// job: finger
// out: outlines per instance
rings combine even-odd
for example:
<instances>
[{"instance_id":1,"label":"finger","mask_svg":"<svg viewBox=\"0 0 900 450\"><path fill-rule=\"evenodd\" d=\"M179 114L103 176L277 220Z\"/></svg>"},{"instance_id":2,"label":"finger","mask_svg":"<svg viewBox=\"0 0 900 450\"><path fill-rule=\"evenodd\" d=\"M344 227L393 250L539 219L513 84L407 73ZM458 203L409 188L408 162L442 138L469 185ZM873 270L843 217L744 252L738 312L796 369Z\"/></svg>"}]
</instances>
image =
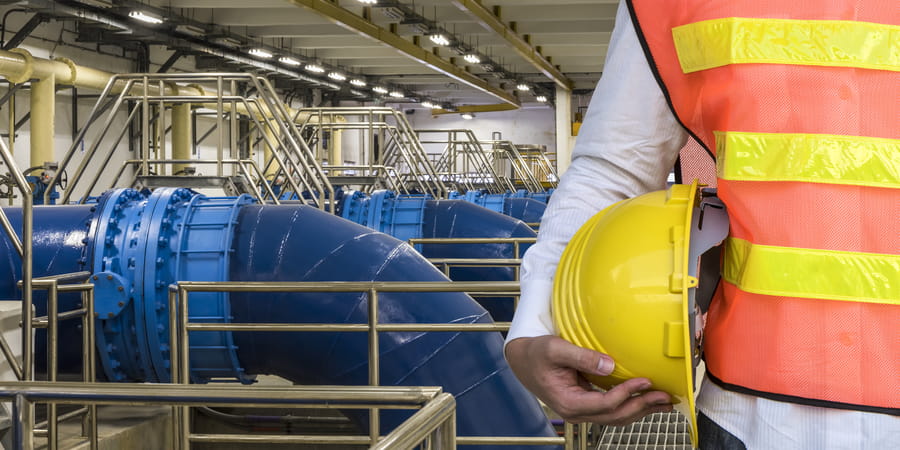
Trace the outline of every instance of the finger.
<instances>
[{"instance_id":1,"label":"finger","mask_svg":"<svg viewBox=\"0 0 900 450\"><path fill-rule=\"evenodd\" d=\"M582 421L618 425L631 423L650 414L657 412L667 412L673 409L670 396L664 392L658 391L652 391L644 394L634 396L622 403L614 410L610 412L603 412L589 416L585 415L578 418Z\"/></svg>"},{"instance_id":2,"label":"finger","mask_svg":"<svg viewBox=\"0 0 900 450\"><path fill-rule=\"evenodd\" d=\"M611 357L599 352L574 345L560 338L556 338L549 342L554 363L564 367L570 367L584 373L605 376L610 374L616 366Z\"/></svg>"},{"instance_id":3,"label":"finger","mask_svg":"<svg viewBox=\"0 0 900 450\"><path fill-rule=\"evenodd\" d=\"M590 392L570 392L562 403L568 416L584 418L600 416L604 416L609 420L617 420L638 414L641 409L670 404L672 399L665 392L657 391L641 393L651 387L651 381L645 378L637 378L627 380L605 392L596 391Z\"/></svg>"}]
</instances>

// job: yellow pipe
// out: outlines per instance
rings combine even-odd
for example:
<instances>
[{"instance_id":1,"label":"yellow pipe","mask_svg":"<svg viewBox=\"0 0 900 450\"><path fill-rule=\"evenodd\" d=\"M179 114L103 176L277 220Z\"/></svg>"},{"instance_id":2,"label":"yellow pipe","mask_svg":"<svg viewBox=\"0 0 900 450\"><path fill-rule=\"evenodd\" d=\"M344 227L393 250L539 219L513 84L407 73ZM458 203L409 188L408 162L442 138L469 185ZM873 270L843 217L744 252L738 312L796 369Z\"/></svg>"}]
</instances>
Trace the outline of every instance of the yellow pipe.
<instances>
[{"instance_id":1,"label":"yellow pipe","mask_svg":"<svg viewBox=\"0 0 900 450\"><path fill-rule=\"evenodd\" d=\"M280 139L276 132L270 127L264 127L265 138L261 143L264 153L263 165L267 164L272 160L273 152L269 143L278 143ZM271 164L265 172L267 180L270 176L274 176L278 169L278 164Z\"/></svg>"},{"instance_id":2,"label":"yellow pipe","mask_svg":"<svg viewBox=\"0 0 900 450\"><path fill-rule=\"evenodd\" d=\"M191 104L183 103L172 106L172 159L177 160L187 160L191 159L192 142ZM174 164L172 168L172 173L176 174L189 166L186 164Z\"/></svg>"},{"instance_id":3,"label":"yellow pipe","mask_svg":"<svg viewBox=\"0 0 900 450\"><path fill-rule=\"evenodd\" d=\"M47 162L55 161L54 142L55 107L55 74L51 73L31 83L31 101L30 146L31 150L30 159L30 167L40 166Z\"/></svg>"},{"instance_id":4,"label":"yellow pipe","mask_svg":"<svg viewBox=\"0 0 900 450\"><path fill-rule=\"evenodd\" d=\"M329 150L329 160L330 164L335 166L339 166L344 164L343 158L342 145L342 131L331 129L331 147Z\"/></svg>"}]
</instances>

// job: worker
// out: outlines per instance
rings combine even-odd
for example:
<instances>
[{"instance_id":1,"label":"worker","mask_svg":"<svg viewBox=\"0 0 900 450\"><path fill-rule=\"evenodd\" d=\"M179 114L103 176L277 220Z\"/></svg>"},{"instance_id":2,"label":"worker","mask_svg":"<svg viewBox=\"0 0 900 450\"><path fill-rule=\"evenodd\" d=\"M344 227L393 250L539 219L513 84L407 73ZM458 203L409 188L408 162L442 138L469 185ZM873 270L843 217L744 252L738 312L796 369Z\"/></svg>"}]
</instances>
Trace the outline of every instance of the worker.
<instances>
[{"instance_id":1,"label":"worker","mask_svg":"<svg viewBox=\"0 0 900 450\"><path fill-rule=\"evenodd\" d=\"M555 268L566 243L586 220L612 203L666 187L667 179L690 135L716 157L718 195L727 207L732 229L725 245L722 279L709 312L705 336L706 375L697 398L701 449L884 449L900 447L900 189L900 10L896 2L867 0L772 1L632 0L620 4L605 66L573 152L573 159L544 215L537 243L528 250L522 265L522 295L507 339L506 356L522 383L566 420L617 425L672 408L670 396L652 388L652 378L632 378L605 392L595 391L579 373L608 375L616 365L611 357L556 338L550 303Z\"/></svg>"}]
</instances>

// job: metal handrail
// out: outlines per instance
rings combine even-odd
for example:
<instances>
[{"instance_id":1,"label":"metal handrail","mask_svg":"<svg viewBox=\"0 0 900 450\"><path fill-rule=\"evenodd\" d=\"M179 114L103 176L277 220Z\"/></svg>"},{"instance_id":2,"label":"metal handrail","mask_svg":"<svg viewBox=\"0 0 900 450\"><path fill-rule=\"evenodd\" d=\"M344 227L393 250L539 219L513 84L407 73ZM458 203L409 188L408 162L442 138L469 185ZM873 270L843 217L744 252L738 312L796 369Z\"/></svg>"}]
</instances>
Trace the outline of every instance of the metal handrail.
<instances>
[{"instance_id":1,"label":"metal handrail","mask_svg":"<svg viewBox=\"0 0 900 450\"><path fill-rule=\"evenodd\" d=\"M385 292L465 292L476 295L486 294L519 296L519 282L239 282L181 282L171 287L169 292L171 367L174 380L187 384L190 380L189 335L190 331L307 331L314 332L335 331L368 332L369 351L368 356L370 386L379 386L380 365L378 333L397 331L466 331L471 332L508 331L510 323L506 322L490 324L437 323L393 324L380 323L377 315L379 294ZM364 324L205 323L189 322L188 313L189 295L193 292L347 292L364 293L368 298L368 322ZM488 442L492 444L521 445L571 445L573 427L567 427L567 437L544 438L512 437L482 437L462 436L456 438L456 444L465 445ZM373 412L370 416L370 430L379 430L379 415ZM188 419L185 413L180 420Z\"/></svg>"},{"instance_id":2,"label":"metal handrail","mask_svg":"<svg viewBox=\"0 0 900 450\"><path fill-rule=\"evenodd\" d=\"M49 382L56 382L58 374L58 333L60 320L81 319L82 335L82 381L86 383L96 382L95 339L95 320L93 284L86 282L92 275L88 272L78 272L37 278L33 279L33 290L45 289L48 291L47 306L47 316L23 320L23 331L27 339L31 339L33 328L47 328L47 377ZM48 407L46 434L48 438L48 449L54 450L58 449L58 421L86 414L86 422L82 422L82 432L93 446L98 440L97 425L97 414L95 406L80 409L74 414L70 413L64 418L58 417L56 404L50 403ZM81 308L59 314L59 292L81 292ZM24 373L18 378L27 381L33 381L34 354L23 354ZM95 274L94 281L99 277Z\"/></svg>"},{"instance_id":3,"label":"metal handrail","mask_svg":"<svg viewBox=\"0 0 900 450\"><path fill-rule=\"evenodd\" d=\"M59 169L48 185L45 201L49 201L49 192L60 183L58 179L80 150L91 124L99 123L105 113L97 136L81 160L68 187L63 190L61 202L66 204L89 168L106 167L118 149L127 127L118 132L108 150L99 151L111 129L115 117L126 101L135 105L126 113L129 123L142 111L142 136L140 162L134 176L150 175L151 166L159 168L166 155L166 106L194 104L215 109L216 122L215 129L219 131L215 159L217 176L224 176L225 161L238 159L237 118L239 114L247 118L262 136L260 140L272 154L265 162L264 171L239 165L236 171L247 178L250 185L266 184L264 173L271 171L285 175L285 182L299 197L304 191L319 194L310 196L310 201L320 209L326 209L326 199L334 199L334 190L302 136L286 106L279 100L269 81L256 75L241 73L195 73L191 74L125 74L113 75L99 97L86 122L61 161ZM91 179L82 202L90 195L99 181L102 171L97 171ZM246 84L256 92L255 98L238 95L238 84ZM231 155L225 156L224 128L227 118L231 131L228 146ZM196 83L215 83L214 94L207 95ZM264 196L278 202L271 190L266 190ZM201 93L197 95L184 95L179 89ZM150 142L155 142L153 149L157 157L152 160ZM95 157L101 158L101 164L96 164ZM190 160L185 163L196 164L197 160ZM191 83L186 87L175 83Z\"/></svg>"},{"instance_id":4,"label":"metal handrail","mask_svg":"<svg viewBox=\"0 0 900 450\"><path fill-rule=\"evenodd\" d=\"M446 198L448 190L429 160L425 151L404 115L393 108L381 107L331 107L329 108L301 108L297 112L310 115L317 120L308 119L297 126L307 134L319 137L315 140L319 145L322 141L321 136L325 130L332 131L363 130L367 133L361 165L385 165L395 167L398 175L402 175L398 182L406 192L412 191L413 184L420 192L431 194L434 198ZM376 159L375 152L375 137L380 132L382 139L379 146L382 150ZM336 123L332 118L337 115L346 118L351 118L357 121ZM343 162L331 161L336 165Z\"/></svg>"},{"instance_id":5,"label":"metal handrail","mask_svg":"<svg viewBox=\"0 0 900 450\"><path fill-rule=\"evenodd\" d=\"M506 140L486 140L481 143L491 147L490 152L500 156L504 159L508 160L512 168L514 181L520 181L527 190L534 192L539 192L545 190L540 182L535 176L531 168L524 160L516 145L510 141ZM493 157L497 160L497 156Z\"/></svg>"},{"instance_id":6,"label":"metal handrail","mask_svg":"<svg viewBox=\"0 0 900 450\"><path fill-rule=\"evenodd\" d=\"M460 179L467 189L473 189L479 186L471 182L473 179L482 181L481 186L493 193L502 193L508 191L515 191L515 186L509 178L501 175L496 169L490 153L486 152L472 131L468 129L417 129L415 131L422 144L445 144L444 150L435 166L438 171ZM423 139L423 135L434 136L427 140ZM447 135L441 139L440 135Z\"/></svg>"},{"instance_id":7,"label":"metal handrail","mask_svg":"<svg viewBox=\"0 0 900 450\"><path fill-rule=\"evenodd\" d=\"M174 449L188 449L191 442L257 442L351 444L369 445L374 449L412 449L423 443L435 449L456 449L452 436L455 426L455 401L451 395L444 392L438 387L305 386L276 387L166 384L84 383L70 382L33 382L0 382L0 399L13 402L13 442L15 448L29 450L34 448L33 430L34 422L33 408L35 403L90 405L153 405L172 406L176 430L179 410L193 406L237 406L255 408L270 407L372 409L419 409L412 416L386 436L351 436L347 438L296 435L288 436L272 436L191 434L186 427L183 434L175 434ZM96 443L92 443L90 448L97 449Z\"/></svg>"}]
</instances>

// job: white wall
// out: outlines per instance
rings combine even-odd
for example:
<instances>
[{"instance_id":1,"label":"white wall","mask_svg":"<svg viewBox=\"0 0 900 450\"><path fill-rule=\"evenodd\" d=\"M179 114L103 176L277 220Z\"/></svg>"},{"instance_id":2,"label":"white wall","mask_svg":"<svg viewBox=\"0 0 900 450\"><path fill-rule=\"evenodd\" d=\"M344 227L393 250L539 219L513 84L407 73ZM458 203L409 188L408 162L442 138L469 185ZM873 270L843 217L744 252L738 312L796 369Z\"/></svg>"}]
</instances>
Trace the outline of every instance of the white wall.
<instances>
[{"instance_id":1,"label":"white wall","mask_svg":"<svg viewBox=\"0 0 900 450\"><path fill-rule=\"evenodd\" d=\"M417 129L471 129L480 140L491 140L494 132L500 132L503 140L509 140L516 144L528 144L545 145L548 153L555 153L556 145L555 117L553 109L549 106L527 106L517 110L475 114L475 118L471 120L463 120L459 114L451 114L432 116L430 110L406 106L405 110L413 109L415 114L408 114L407 118L413 127Z\"/></svg>"}]
</instances>

